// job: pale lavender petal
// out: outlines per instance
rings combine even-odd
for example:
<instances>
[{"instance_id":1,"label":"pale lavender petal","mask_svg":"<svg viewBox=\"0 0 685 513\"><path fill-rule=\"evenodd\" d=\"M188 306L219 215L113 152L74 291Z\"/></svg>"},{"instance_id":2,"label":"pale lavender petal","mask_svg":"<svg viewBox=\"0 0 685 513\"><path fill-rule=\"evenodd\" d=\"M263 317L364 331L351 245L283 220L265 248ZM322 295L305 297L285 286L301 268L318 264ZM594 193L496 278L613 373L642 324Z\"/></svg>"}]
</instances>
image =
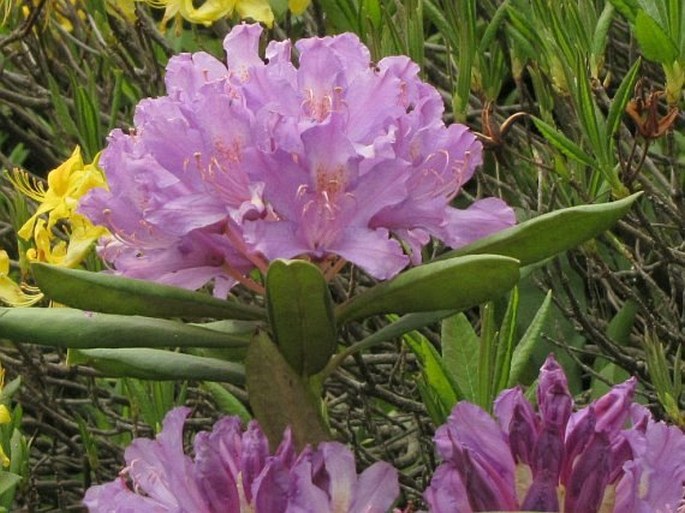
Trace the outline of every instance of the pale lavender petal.
<instances>
[{"instance_id":1,"label":"pale lavender petal","mask_svg":"<svg viewBox=\"0 0 685 513\"><path fill-rule=\"evenodd\" d=\"M505 434L488 414L480 408L467 402L460 402L455 407L449 417L447 423L436 431L435 440L437 451L446 461L463 470L462 479L469 492L478 490L478 496L472 498L471 505L475 506L473 500L477 500L487 508L492 510L516 508L515 479L514 481L515 466Z\"/></svg>"},{"instance_id":2,"label":"pale lavender petal","mask_svg":"<svg viewBox=\"0 0 685 513\"><path fill-rule=\"evenodd\" d=\"M446 224L442 231L442 238L449 247L457 248L510 227L516 223L515 212L506 203L497 198L485 198L475 202L466 209L458 209L449 207L446 212Z\"/></svg>"},{"instance_id":3,"label":"pale lavender petal","mask_svg":"<svg viewBox=\"0 0 685 513\"><path fill-rule=\"evenodd\" d=\"M397 472L397 470L388 463L381 462L377 462L367 469L360 475L353 492L353 500L348 513L386 513L400 494Z\"/></svg>"},{"instance_id":4,"label":"pale lavender petal","mask_svg":"<svg viewBox=\"0 0 685 513\"><path fill-rule=\"evenodd\" d=\"M438 466L432 478L430 486L424 493L424 498L430 509L430 513L473 513L474 511L469 503L467 490L463 483L460 472L456 468L448 464Z\"/></svg>"},{"instance_id":5,"label":"pale lavender petal","mask_svg":"<svg viewBox=\"0 0 685 513\"><path fill-rule=\"evenodd\" d=\"M576 512L597 512L601 504L610 475L611 465L611 454L609 436L604 432L596 432L584 451L575 463L566 488L565 511Z\"/></svg>"},{"instance_id":6,"label":"pale lavender petal","mask_svg":"<svg viewBox=\"0 0 685 513\"><path fill-rule=\"evenodd\" d=\"M541 369L537 391L537 398L539 410L544 424L555 426L561 431L565 430L573 407L573 400L568 389L568 384L564 371L556 361L553 355L549 355Z\"/></svg>"}]
</instances>

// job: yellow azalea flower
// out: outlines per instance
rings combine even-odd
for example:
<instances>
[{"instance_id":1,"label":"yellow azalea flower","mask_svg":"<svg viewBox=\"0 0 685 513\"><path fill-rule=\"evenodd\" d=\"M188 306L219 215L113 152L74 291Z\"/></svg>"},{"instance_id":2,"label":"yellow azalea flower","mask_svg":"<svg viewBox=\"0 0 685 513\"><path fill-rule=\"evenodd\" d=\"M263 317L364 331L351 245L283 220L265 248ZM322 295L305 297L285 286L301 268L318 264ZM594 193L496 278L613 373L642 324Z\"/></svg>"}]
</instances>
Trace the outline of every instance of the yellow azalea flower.
<instances>
[{"instance_id":1,"label":"yellow azalea flower","mask_svg":"<svg viewBox=\"0 0 685 513\"><path fill-rule=\"evenodd\" d=\"M10 178L15 188L20 192L39 203L39 207L34 214L20 229L17 234L27 241L34 232L34 227L39 217L44 214L48 214L47 230L51 231L58 220L70 218L77 206L80 198L91 189L97 187L107 187L104 177L95 164L84 165L79 147L76 147L70 158L48 174L48 186L46 190L44 184L30 178L26 172L15 169Z\"/></svg>"},{"instance_id":2,"label":"yellow azalea flower","mask_svg":"<svg viewBox=\"0 0 685 513\"><path fill-rule=\"evenodd\" d=\"M267 0L239 0L236 4L236 9L241 19L248 18L264 23L267 27L272 27L274 19L273 12Z\"/></svg>"},{"instance_id":3,"label":"yellow azalea flower","mask_svg":"<svg viewBox=\"0 0 685 513\"><path fill-rule=\"evenodd\" d=\"M0 249L0 302L16 307L27 307L32 305L41 300L43 296L37 288L28 286L21 286L16 283L10 278L9 273L10 266L9 257L6 251ZM2 415L0 415L0 423L2 423Z\"/></svg>"},{"instance_id":4,"label":"yellow azalea flower","mask_svg":"<svg viewBox=\"0 0 685 513\"><path fill-rule=\"evenodd\" d=\"M180 16L189 22L208 26L215 22L232 14L235 9L242 18L251 18L270 27L273 25L274 17L267 0L205 0L199 7L195 7L193 0L138 0L160 8L165 8L162 24L163 26L176 16Z\"/></svg>"},{"instance_id":5,"label":"yellow azalea flower","mask_svg":"<svg viewBox=\"0 0 685 513\"><path fill-rule=\"evenodd\" d=\"M42 262L65 267L75 267L82 261L96 240L107 233L107 229L102 226L95 226L86 217L73 212L68 221L70 232L68 242L60 239L54 246L52 243L54 236L49 230L44 219L38 219L35 225L34 234L35 247L27 251L28 260Z\"/></svg>"},{"instance_id":6,"label":"yellow azalea flower","mask_svg":"<svg viewBox=\"0 0 685 513\"><path fill-rule=\"evenodd\" d=\"M288 5L289 9L293 14L298 15L303 13L311 3L311 0L289 0Z\"/></svg>"}]
</instances>

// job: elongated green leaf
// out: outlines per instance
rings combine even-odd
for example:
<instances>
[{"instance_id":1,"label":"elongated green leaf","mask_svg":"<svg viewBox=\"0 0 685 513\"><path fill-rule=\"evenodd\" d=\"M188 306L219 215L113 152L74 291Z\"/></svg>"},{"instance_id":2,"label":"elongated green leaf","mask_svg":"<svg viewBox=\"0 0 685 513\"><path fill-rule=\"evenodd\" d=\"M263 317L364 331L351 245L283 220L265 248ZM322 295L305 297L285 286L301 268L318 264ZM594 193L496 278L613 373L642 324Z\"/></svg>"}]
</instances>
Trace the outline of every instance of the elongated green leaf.
<instances>
[{"instance_id":1,"label":"elongated green leaf","mask_svg":"<svg viewBox=\"0 0 685 513\"><path fill-rule=\"evenodd\" d=\"M252 418L246 407L243 404L237 397L226 388L226 386L220 383L210 381L202 382L202 388L208 391L212 397L220 411L225 414L230 415L237 415L245 423L249 422Z\"/></svg>"},{"instance_id":2,"label":"elongated green leaf","mask_svg":"<svg viewBox=\"0 0 685 513\"><path fill-rule=\"evenodd\" d=\"M126 315L142 315L152 317L214 318L252 320L264 319L266 315L262 309L232 301L216 299L208 295L179 288L146 281L74 269L68 269L35 262L31 267L36 282L46 296L58 303L85 310Z\"/></svg>"},{"instance_id":3,"label":"elongated green leaf","mask_svg":"<svg viewBox=\"0 0 685 513\"><path fill-rule=\"evenodd\" d=\"M625 198L614 202L573 207L544 214L458 249L442 254L440 259L452 258L472 254L500 254L518 259L523 266L541 261L574 247L600 234L609 228L628 211L633 203L642 193L637 193Z\"/></svg>"},{"instance_id":4,"label":"elongated green leaf","mask_svg":"<svg viewBox=\"0 0 685 513\"><path fill-rule=\"evenodd\" d=\"M362 340L350 346L336 354L326 367L318 376L322 382L349 356L363 350L368 349L380 343L397 338L409 332L439 321L455 313L455 311L436 311L432 312L412 313L400 317L391 313L387 316L391 323L376 331Z\"/></svg>"},{"instance_id":5,"label":"elongated green leaf","mask_svg":"<svg viewBox=\"0 0 685 513\"><path fill-rule=\"evenodd\" d=\"M679 53L679 49L676 44L659 24L648 14L644 10L640 10L637 14L634 27L634 32L643 54L645 58L662 64L669 65L673 63L678 57Z\"/></svg>"},{"instance_id":6,"label":"elongated green leaf","mask_svg":"<svg viewBox=\"0 0 685 513\"><path fill-rule=\"evenodd\" d=\"M89 365L107 376L118 377L127 377L152 380L193 380L227 382L237 385L243 385L245 381L245 371L243 365L235 363L165 350L142 348L124 348L120 349L102 348L95 349L70 350L68 362L71 365Z\"/></svg>"},{"instance_id":7,"label":"elongated green leaf","mask_svg":"<svg viewBox=\"0 0 685 513\"><path fill-rule=\"evenodd\" d=\"M495 364L497 333L495 323L495 307L494 302L490 301L481 306L481 329L478 371L479 382L478 387L478 399L477 404L487 411L492 411L493 391L493 377L495 373Z\"/></svg>"},{"instance_id":8,"label":"elongated green leaf","mask_svg":"<svg viewBox=\"0 0 685 513\"><path fill-rule=\"evenodd\" d=\"M381 313L402 313L447 310L463 310L508 291L519 280L519 262L511 258L492 255L482 255L457 258L422 265L406 271L389 281L381 283L340 305L336 312L339 322L362 318Z\"/></svg>"},{"instance_id":9,"label":"elongated green leaf","mask_svg":"<svg viewBox=\"0 0 685 513\"><path fill-rule=\"evenodd\" d=\"M480 347L480 339L473 329L468 318L462 313L443 319L441 333L442 359L444 367L451 381L456 382L463 395L465 400L476 403L478 399L478 366Z\"/></svg>"},{"instance_id":10,"label":"elongated green leaf","mask_svg":"<svg viewBox=\"0 0 685 513\"><path fill-rule=\"evenodd\" d=\"M560 131L538 118L532 117L532 119L537 128L542 134L546 140L564 154L569 157L591 168L595 168L597 164L589 154L585 152L582 148L572 141Z\"/></svg>"},{"instance_id":11,"label":"elongated green leaf","mask_svg":"<svg viewBox=\"0 0 685 513\"><path fill-rule=\"evenodd\" d=\"M434 415L439 415L439 419L432 419L439 424L444 423L452 408L462 396L455 389L452 382L449 378L439 354L429 341L422 335L417 332L413 332L406 335L402 338L416 356L420 363L425 383L432 391L437 400Z\"/></svg>"},{"instance_id":12,"label":"elongated green leaf","mask_svg":"<svg viewBox=\"0 0 685 513\"><path fill-rule=\"evenodd\" d=\"M518 287L515 287L512 292L510 298L501 327L498 334L495 364L495 372L493 378L493 388L494 394L497 394L506 387L509 379L511 367L512 356L514 349L514 340L518 316L519 298Z\"/></svg>"},{"instance_id":13,"label":"elongated green leaf","mask_svg":"<svg viewBox=\"0 0 685 513\"><path fill-rule=\"evenodd\" d=\"M0 496L6 493L19 484L22 480L22 476L14 473L0 470Z\"/></svg>"},{"instance_id":14,"label":"elongated green leaf","mask_svg":"<svg viewBox=\"0 0 685 513\"><path fill-rule=\"evenodd\" d=\"M250 405L255 416L270 442L273 451L280 442L285 429L290 425L295 446L300 450L307 444L314 444L330 438L323 425L318 406L318 399L308 387L303 379L297 375L265 333L258 333L249 347L246 364L247 385Z\"/></svg>"},{"instance_id":15,"label":"elongated green leaf","mask_svg":"<svg viewBox=\"0 0 685 513\"><path fill-rule=\"evenodd\" d=\"M333 304L327 284L319 268L308 262L301 260L275 260L269 266L266 279L267 301L269 319L278 347L286 360L298 374L311 375L323 369L336 349L337 338Z\"/></svg>"},{"instance_id":16,"label":"elongated green leaf","mask_svg":"<svg viewBox=\"0 0 685 513\"><path fill-rule=\"evenodd\" d=\"M635 83L637 79L638 73L641 66L641 59L637 59L633 64L626 74L613 97L609 110L606 123L607 129L607 137L612 138L620 125L621 119L630 98L633 93Z\"/></svg>"},{"instance_id":17,"label":"elongated green leaf","mask_svg":"<svg viewBox=\"0 0 685 513\"><path fill-rule=\"evenodd\" d=\"M512 387L518 384L522 375L530 361L531 356L539 342L542 329L547 321L550 310L552 295L551 291L549 291L540 307L532 320L523 336L515 348L512 356L509 376L507 386Z\"/></svg>"},{"instance_id":18,"label":"elongated green leaf","mask_svg":"<svg viewBox=\"0 0 685 513\"><path fill-rule=\"evenodd\" d=\"M634 22L637 15L640 12L641 8L638 0L610 0L611 4L630 22Z\"/></svg>"},{"instance_id":19,"label":"elongated green leaf","mask_svg":"<svg viewBox=\"0 0 685 513\"><path fill-rule=\"evenodd\" d=\"M66 308L0 308L0 337L20 342L27 342L56 347L78 348L131 347L242 347L249 343L245 337L236 336L195 326L191 326L175 321L135 316L126 316L98 313Z\"/></svg>"}]
</instances>

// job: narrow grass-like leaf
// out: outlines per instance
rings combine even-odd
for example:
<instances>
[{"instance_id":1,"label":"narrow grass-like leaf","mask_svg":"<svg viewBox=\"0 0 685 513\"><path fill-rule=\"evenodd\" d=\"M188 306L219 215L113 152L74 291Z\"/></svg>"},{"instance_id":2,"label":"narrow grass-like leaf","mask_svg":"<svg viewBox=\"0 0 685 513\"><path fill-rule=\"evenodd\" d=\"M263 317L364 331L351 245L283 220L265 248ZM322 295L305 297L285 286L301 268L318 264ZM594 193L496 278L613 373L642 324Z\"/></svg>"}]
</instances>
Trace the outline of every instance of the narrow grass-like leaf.
<instances>
[{"instance_id":1,"label":"narrow grass-like leaf","mask_svg":"<svg viewBox=\"0 0 685 513\"><path fill-rule=\"evenodd\" d=\"M249 412L242 402L221 383L210 381L206 381L202 383L201 388L205 390L211 395L219 410L223 413L229 415L236 415L245 423L249 422L252 418Z\"/></svg>"},{"instance_id":2,"label":"narrow grass-like leaf","mask_svg":"<svg viewBox=\"0 0 685 513\"><path fill-rule=\"evenodd\" d=\"M250 343L244 338L175 321L135 316L127 316L99 313L67 308L0 308L0 337L19 342L35 343L52 347L80 348L167 347L241 347Z\"/></svg>"},{"instance_id":3,"label":"narrow grass-like leaf","mask_svg":"<svg viewBox=\"0 0 685 513\"><path fill-rule=\"evenodd\" d=\"M608 229L619 219L627 213L633 203L642 193L637 193L625 198L614 202L572 207L544 214L458 249L442 254L439 259L453 258L471 254L497 254L509 256L518 259L523 266L541 261L574 247L600 234Z\"/></svg>"},{"instance_id":4,"label":"narrow grass-like leaf","mask_svg":"<svg viewBox=\"0 0 685 513\"><path fill-rule=\"evenodd\" d=\"M46 296L58 303L85 310L126 315L142 315L152 317L212 318L227 319L252 320L264 319L266 315L263 309L231 301L214 298L209 295L146 281L75 269L69 269L35 262L31 267L36 282Z\"/></svg>"},{"instance_id":5,"label":"narrow grass-like leaf","mask_svg":"<svg viewBox=\"0 0 685 513\"><path fill-rule=\"evenodd\" d=\"M419 361L426 386L430 388L435 395L438 407L435 414L442 417L438 419L440 424L444 423L452 408L458 400L463 398L462 394L458 393L449 377L440 355L430 342L422 335L415 331L405 335L403 339L408 346L416 356Z\"/></svg>"},{"instance_id":6,"label":"narrow grass-like leaf","mask_svg":"<svg viewBox=\"0 0 685 513\"><path fill-rule=\"evenodd\" d=\"M611 3L606 3L601 13L594 30L592 38L591 49L591 54L594 59L599 60L604 55L608 38L608 32L612 24L615 10Z\"/></svg>"},{"instance_id":7,"label":"narrow grass-like leaf","mask_svg":"<svg viewBox=\"0 0 685 513\"><path fill-rule=\"evenodd\" d=\"M340 365L347 357L360 351L368 349L380 343L400 337L406 333L429 325L437 322L457 312L449 310L447 311L438 311L407 314L401 317L392 314L387 316L392 322L378 330L374 331L371 335L339 352L335 355L326 367L319 375L322 381Z\"/></svg>"},{"instance_id":8,"label":"narrow grass-like leaf","mask_svg":"<svg viewBox=\"0 0 685 513\"><path fill-rule=\"evenodd\" d=\"M480 255L433 262L407 270L391 280L379 284L357 295L337 308L336 314L340 323L382 313L403 313L448 310L462 310L481 303L508 291L519 280L519 264L517 260L505 257L489 255Z\"/></svg>"},{"instance_id":9,"label":"narrow grass-like leaf","mask_svg":"<svg viewBox=\"0 0 685 513\"><path fill-rule=\"evenodd\" d=\"M241 364L170 351L144 348L126 348L122 349L99 348L71 351L68 363L72 365L89 365L107 376L116 377L128 377L151 380L191 380L225 382L240 385L245 384L245 370Z\"/></svg>"},{"instance_id":10,"label":"narrow grass-like leaf","mask_svg":"<svg viewBox=\"0 0 685 513\"><path fill-rule=\"evenodd\" d=\"M641 9L640 5L638 0L610 0L611 4L630 22L633 23Z\"/></svg>"},{"instance_id":11,"label":"narrow grass-like leaf","mask_svg":"<svg viewBox=\"0 0 685 513\"><path fill-rule=\"evenodd\" d=\"M562 133L555 128L538 118L532 117L533 122L537 128L542 134L548 142L564 154L580 163L592 168L597 167L597 162L579 146Z\"/></svg>"},{"instance_id":12,"label":"narrow grass-like leaf","mask_svg":"<svg viewBox=\"0 0 685 513\"><path fill-rule=\"evenodd\" d=\"M521 339L516 346L512 354L509 377L507 386L512 387L519 384L521 377L530 361L531 356L541 340L540 336L549 316L552 297L552 292L549 291Z\"/></svg>"},{"instance_id":13,"label":"narrow grass-like leaf","mask_svg":"<svg viewBox=\"0 0 685 513\"><path fill-rule=\"evenodd\" d=\"M497 333L495 328L494 307L494 302L488 302L481 307L481 334L479 358L478 371L478 404L487 411L491 411L492 407L493 392L493 379L495 362Z\"/></svg>"},{"instance_id":14,"label":"narrow grass-like leaf","mask_svg":"<svg viewBox=\"0 0 685 513\"><path fill-rule=\"evenodd\" d=\"M607 128L607 137L611 139L618 129L624 112L633 92L641 64L641 59L637 59L633 64L624 77L614 95L608 112L606 124Z\"/></svg>"},{"instance_id":15,"label":"narrow grass-like leaf","mask_svg":"<svg viewBox=\"0 0 685 513\"><path fill-rule=\"evenodd\" d=\"M513 350L515 346L514 341L518 316L519 298L518 286L513 288L502 323L498 334L496 355L495 362L495 371L493 377L493 393L497 394L506 387L509 380Z\"/></svg>"}]
</instances>

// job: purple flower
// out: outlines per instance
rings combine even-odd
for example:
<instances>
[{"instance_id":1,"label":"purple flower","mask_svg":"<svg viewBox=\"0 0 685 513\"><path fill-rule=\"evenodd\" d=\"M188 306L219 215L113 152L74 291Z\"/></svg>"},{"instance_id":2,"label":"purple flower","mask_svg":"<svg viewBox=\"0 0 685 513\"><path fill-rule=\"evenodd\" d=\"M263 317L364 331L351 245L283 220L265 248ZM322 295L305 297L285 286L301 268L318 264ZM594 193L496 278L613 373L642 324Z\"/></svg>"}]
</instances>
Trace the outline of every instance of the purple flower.
<instances>
[{"instance_id":1,"label":"purple flower","mask_svg":"<svg viewBox=\"0 0 685 513\"><path fill-rule=\"evenodd\" d=\"M86 493L83 504L93 513L326 513L386 513L399 494L396 471L389 464L377 463L358 476L356 472L354 458L350 450L338 443L321 443L317 449L306 448L298 457L288 431L274 455L270 453L268 441L257 424L252 421L244 431L237 417L227 417L218 421L210 432L199 432L194 441L194 459L184 453L182 431L189 408L176 408L165 416L162 430L155 440L137 438L125 451L126 466L115 481L91 487Z\"/></svg>"},{"instance_id":2,"label":"purple flower","mask_svg":"<svg viewBox=\"0 0 685 513\"><path fill-rule=\"evenodd\" d=\"M537 394L539 413L535 412L518 387L503 391L494 403L495 420L477 406L462 401L455 407L446 423L437 430L435 438L436 448L443 460L424 495L432 513L468 513L486 511L525 511L603 513L674 513L683 500L683 487L685 483L685 436L678 428L655 421L644 407L632 403L636 382L633 377L586 407L572 414L573 403L563 371L551 355L541 369Z\"/></svg>"},{"instance_id":3,"label":"purple flower","mask_svg":"<svg viewBox=\"0 0 685 513\"><path fill-rule=\"evenodd\" d=\"M421 263L421 248L433 237L453 248L514 224L514 212L499 199L486 198L461 211L449 205L482 161L480 144L464 125L443 125L443 101L436 90L418 78L419 67L406 57L390 57L372 64L368 50L353 34L299 40L295 45L298 56L294 64L290 41L268 43L264 61L258 52L261 29L257 24L236 26L225 39L226 65L202 52L171 58L166 75L167 96L142 101L137 108L132 132L113 131L100 160L110 189L97 189L81 201L81 211L93 221L106 226L113 235L102 242L101 255L121 274L195 289L213 281L216 295L223 296L236 281L250 285L246 275L255 268L263 271L272 259L303 257L321 264L352 262L380 280L390 278L410 263Z\"/></svg>"},{"instance_id":4,"label":"purple flower","mask_svg":"<svg viewBox=\"0 0 685 513\"><path fill-rule=\"evenodd\" d=\"M390 464L383 462L375 463L358 476L355 469L354 456L347 447L339 443L332 442L321 444L318 450L305 452L294 467L292 472L294 477L291 489L291 497L286 513L387 513L399 494L399 487L397 479L397 472Z\"/></svg>"}]
</instances>

